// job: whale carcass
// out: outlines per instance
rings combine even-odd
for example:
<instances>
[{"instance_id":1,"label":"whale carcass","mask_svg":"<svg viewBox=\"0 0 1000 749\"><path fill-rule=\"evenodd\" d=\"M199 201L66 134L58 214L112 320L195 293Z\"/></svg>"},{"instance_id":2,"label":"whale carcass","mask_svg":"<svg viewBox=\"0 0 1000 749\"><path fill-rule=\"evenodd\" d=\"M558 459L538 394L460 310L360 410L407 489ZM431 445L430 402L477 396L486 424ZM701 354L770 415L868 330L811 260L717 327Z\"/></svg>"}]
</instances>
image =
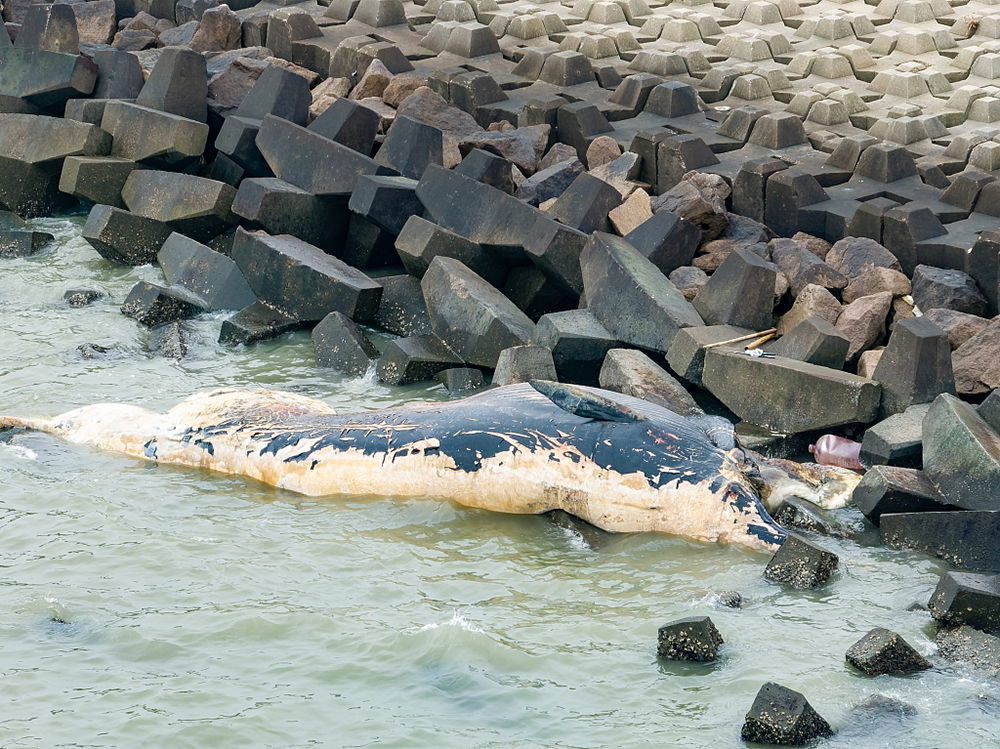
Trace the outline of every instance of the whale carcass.
<instances>
[{"instance_id":1,"label":"whale carcass","mask_svg":"<svg viewBox=\"0 0 1000 749\"><path fill-rule=\"evenodd\" d=\"M368 412L339 414L322 402L287 392L223 390L193 395L164 414L129 405L103 404L82 407L48 420L0 416L0 429L22 427L51 433L67 440L162 463L199 467L244 476L308 496L364 495L447 498L465 506L507 513L536 514L561 509L605 530L615 532L658 531L704 541L730 542L757 549L774 550L787 533L771 519L754 490L740 450L723 450L685 418L645 401L601 390L536 381L498 388L458 400L417 404Z\"/></svg>"}]
</instances>

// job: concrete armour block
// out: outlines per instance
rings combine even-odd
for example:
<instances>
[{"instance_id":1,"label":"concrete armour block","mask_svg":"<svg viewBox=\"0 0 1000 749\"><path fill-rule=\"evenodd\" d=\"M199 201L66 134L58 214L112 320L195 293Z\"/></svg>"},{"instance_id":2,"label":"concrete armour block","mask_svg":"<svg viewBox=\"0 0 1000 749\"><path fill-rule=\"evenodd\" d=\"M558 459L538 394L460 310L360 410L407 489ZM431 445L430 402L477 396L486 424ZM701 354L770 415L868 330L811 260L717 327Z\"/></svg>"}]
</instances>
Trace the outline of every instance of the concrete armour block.
<instances>
[{"instance_id":1,"label":"concrete armour block","mask_svg":"<svg viewBox=\"0 0 1000 749\"><path fill-rule=\"evenodd\" d=\"M870 468L876 465L888 465L909 468L919 468L922 464L922 421L931 404L922 404L908 407L904 412L895 414L872 426L864 434L859 459L863 466Z\"/></svg>"},{"instance_id":2,"label":"concrete armour block","mask_svg":"<svg viewBox=\"0 0 1000 749\"><path fill-rule=\"evenodd\" d=\"M218 343L225 345L247 345L276 338L286 333L302 329L310 324L284 314L262 302L258 302L242 310L223 322Z\"/></svg>"},{"instance_id":3,"label":"concrete armour block","mask_svg":"<svg viewBox=\"0 0 1000 749\"><path fill-rule=\"evenodd\" d=\"M951 363L951 350L946 333L929 321L919 318L897 320L886 347L871 377L882 384L882 397L881 414L885 417L900 413L913 405L932 402L940 393L955 394L955 381Z\"/></svg>"},{"instance_id":4,"label":"concrete armour block","mask_svg":"<svg viewBox=\"0 0 1000 749\"><path fill-rule=\"evenodd\" d=\"M1000 436L978 415L973 407L948 394L942 394L935 399L923 421L923 440L924 470L950 503L967 510L1000 510Z\"/></svg>"},{"instance_id":5,"label":"concrete armour block","mask_svg":"<svg viewBox=\"0 0 1000 749\"><path fill-rule=\"evenodd\" d=\"M701 231L692 223L669 211L661 210L624 236L625 240L656 266L664 275L668 275L678 268L689 265L694 257L702 238Z\"/></svg>"},{"instance_id":6,"label":"concrete armour block","mask_svg":"<svg viewBox=\"0 0 1000 749\"><path fill-rule=\"evenodd\" d=\"M433 259L421 282L432 326L437 336L468 364L494 369L501 351L512 346L523 345L529 341L535 324L506 297L459 261L439 255Z\"/></svg>"},{"instance_id":7,"label":"concrete armour block","mask_svg":"<svg viewBox=\"0 0 1000 749\"><path fill-rule=\"evenodd\" d=\"M586 310L569 310L547 314L541 317L536 324L530 343L545 347L551 351L554 365L560 382L594 386L598 384L599 372L607 354L617 343L613 336Z\"/></svg>"},{"instance_id":8,"label":"concrete armour block","mask_svg":"<svg viewBox=\"0 0 1000 749\"><path fill-rule=\"evenodd\" d=\"M639 398L654 403L684 416L703 415L702 410L681 383L674 378L645 354L635 349L619 349L608 350L599 374L599 383L602 388Z\"/></svg>"},{"instance_id":9,"label":"concrete armour block","mask_svg":"<svg viewBox=\"0 0 1000 749\"><path fill-rule=\"evenodd\" d=\"M155 261L158 252L173 231L167 224L106 205L95 205L92 209L81 233L102 257L116 263L130 265L146 265Z\"/></svg>"},{"instance_id":10,"label":"concrete armour block","mask_svg":"<svg viewBox=\"0 0 1000 749\"><path fill-rule=\"evenodd\" d=\"M500 352L493 378L493 385L502 386L534 380L542 380L555 381L557 376L553 360L552 352L544 346L532 345L523 345L505 349Z\"/></svg>"},{"instance_id":11,"label":"concrete armour block","mask_svg":"<svg viewBox=\"0 0 1000 749\"><path fill-rule=\"evenodd\" d=\"M309 244L290 236L273 237L263 232L248 232L238 227L233 246L232 256L258 298L292 319L317 322L333 311L341 311L356 322L367 322L374 317L380 302L382 287L363 273Z\"/></svg>"},{"instance_id":12,"label":"concrete armour block","mask_svg":"<svg viewBox=\"0 0 1000 749\"><path fill-rule=\"evenodd\" d=\"M741 733L743 740L766 744L800 745L817 738L833 734L828 722L817 713L802 694L770 681L761 687L746 717Z\"/></svg>"},{"instance_id":13,"label":"concrete armour block","mask_svg":"<svg viewBox=\"0 0 1000 749\"><path fill-rule=\"evenodd\" d=\"M875 419L882 388L876 382L840 371L779 357L772 359L751 357L741 352L718 347L707 351L702 379L705 387L742 419L778 432L795 433L858 423L869 423Z\"/></svg>"},{"instance_id":14,"label":"concrete armour block","mask_svg":"<svg viewBox=\"0 0 1000 749\"><path fill-rule=\"evenodd\" d=\"M166 223L173 229L198 240L207 241L237 222L237 218L230 210L237 191L232 186L218 181L186 174L153 170L136 170L130 174L122 189L122 199L132 213Z\"/></svg>"},{"instance_id":15,"label":"concrete armour block","mask_svg":"<svg viewBox=\"0 0 1000 749\"><path fill-rule=\"evenodd\" d=\"M312 332L312 339L318 367L333 369L352 377L361 377L367 372L371 364L379 358L379 352L367 338L357 325L341 312L335 311L324 317Z\"/></svg>"},{"instance_id":16,"label":"concrete armour block","mask_svg":"<svg viewBox=\"0 0 1000 749\"><path fill-rule=\"evenodd\" d=\"M1000 635L1000 576L949 571L943 574L927 605L936 620L950 626L968 625L992 635Z\"/></svg>"},{"instance_id":17,"label":"concrete armour block","mask_svg":"<svg viewBox=\"0 0 1000 749\"><path fill-rule=\"evenodd\" d=\"M876 627L848 649L845 656L848 663L871 676L890 674L899 675L913 673L931 668L932 664L924 658L898 634L884 628Z\"/></svg>"},{"instance_id":18,"label":"concrete armour block","mask_svg":"<svg viewBox=\"0 0 1000 749\"><path fill-rule=\"evenodd\" d=\"M383 352L377 368L377 375L380 381L393 385L401 385L431 379L439 372L464 364L462 359L438 338L432 334L391 340Z\"/></svg>"},{"instance_id":19,"label":"concrete armour block","mask_svg":"<svg viewBox=\"0 0 1000 749\"><path fill-rule=\"evenodd\" d=\"M139 282L130 292L121 308L122 313L148 327L154 327L162 324L193 317L209 310L204 302L192 293L178 287L166 288L146 282Z\"/></svg>"},{"instance_id":20,"label":"concrete armour block","mask_svg":"<svg viewBox=\"0 0 1000 749\"><path fill-rule=\"evenodd\" d=\"M653 351L667 352L679 328L704 325L695 309L658 269L623 239L596 231L587 243L580 257L588 308L610 333L623 342Z\"/></svg>"},{"instance_id":21,"label":"concrete armour block","mask_svg":"<svg viewBox=\"0 0 1000 749\"><path fill-rule=\"evenodd\" d=\"M765 568L764 577L770 580L783 583L799 589L814 589L826 584L839 562L837 555L825 550L802 537L795 534L789 534Z\"/></svg>"},{"instance_id":22,"label":"concrete armour block","mask_svg":"<svg viewBox=\"0 0 1000 749\"><path fill-rule=\"evenodd\" d=\"M777 355L833 369L843 369L850 342L837 328L821 318L810 315L772 345L767 346L767 350Z\"/></svg>"},{"instance_id":23,"label":"concrete armour block","mask_svg":"<svg viewBox=\"0 0 1000 749\"><path fill-rule=\"evenodd\" d=\"M173 232L157 253L157 260L170 286L178 286L194 294L204 301L209 310L241 310L255 303L257 299L235 262L230 258L203 245L181 234Z\"/></svg>"},{"instance_id":24,"label":"concrete armour block","mask_svg":"<svg viewBox=\"0 0 1000 749\"><path fill-rule=\"evenodd\" d=\"M923 472L918 470L881 465L877 465L868 470L853 492L852 501L858 508L874 525L879 526L881 515L889 513L938 512L952 508L937 488Z\"/></svg>"},{"instance_id":25,"label":"concrete armour block","mask_svg":"<svg viewBox=\"0 0 1000 749\"><path fill-rule=\"evenodd\" d=\"M770 328L774 298L774 288L776 273L772 266L753 252L738 247L726 259L697 294L692 304L707 325L730 325L757 330Z\"/></svg>"},{"instance_id":26,"label":"concrete armour block","mask_svg":"<svg viewBox=\"0 0 1000 749\"><path fill-rule=\"evenodd\" d=\"M880 519L880 536L883 544L894 549L915 549L945 560L951 564L964 569L980 571L1000 570L1000 552L996 544L996 537L1000 530L1000 511L952 511L957 508L946 507L942 510L892 513L884 513Z\"/></svg>"},{"instance_id":27,"label":"concrete armour block","mask_svg":"<svg viewBox=\"0 0 1000 749\"><path fill-rule=\"evenodd\" d=\"M383 294L373 324L398 336L407 337L433 334L419 279L407 274L380 277L379 281L383 287Z\"/></svg>"},{"instance_id":28,"label":"concrete armour block","mask_svg":"<svg viewBox=\"0 0 1000 749\"><path fill-rule=\"evenodd\" d=\"M682 660L704 662L717 660L719 653L719 648L725 641L710 618L706 617L691 617L670 622L660 627L657 634L657 656L670 660Z\"/></svg>"}]
</instances>

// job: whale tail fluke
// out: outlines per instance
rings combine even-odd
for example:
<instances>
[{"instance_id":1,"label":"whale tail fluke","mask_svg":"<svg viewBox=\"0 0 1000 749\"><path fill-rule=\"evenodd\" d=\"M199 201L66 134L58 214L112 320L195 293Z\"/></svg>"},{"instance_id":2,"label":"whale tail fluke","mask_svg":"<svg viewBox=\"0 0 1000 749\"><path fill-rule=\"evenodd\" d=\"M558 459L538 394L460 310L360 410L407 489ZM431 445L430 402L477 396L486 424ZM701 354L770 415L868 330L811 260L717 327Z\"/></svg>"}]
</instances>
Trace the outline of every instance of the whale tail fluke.
<instances>
[{"instance_id":1,"label":"whale tail fluke","mask_svg":"<svg viewBox=\"0 0 1000 749\"><path fill-rule=\"evenodd\" d=\"M37 418L24 418L0 415L0 433L14 429L25 429L35 431L49 431L45 428L50 424L49 420Z\"/></svg>"}]
</instances>

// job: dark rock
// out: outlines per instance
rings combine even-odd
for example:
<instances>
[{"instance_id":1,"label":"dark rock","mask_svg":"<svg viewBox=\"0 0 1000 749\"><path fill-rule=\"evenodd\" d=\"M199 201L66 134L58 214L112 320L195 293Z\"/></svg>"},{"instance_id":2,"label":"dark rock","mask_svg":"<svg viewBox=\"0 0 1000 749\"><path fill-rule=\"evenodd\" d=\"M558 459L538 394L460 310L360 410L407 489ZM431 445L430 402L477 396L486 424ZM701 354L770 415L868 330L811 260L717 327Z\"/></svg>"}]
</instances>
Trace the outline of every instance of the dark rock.
<instances>
[{"instance_id":1,"label":"dark rock","mask_svg":"<svg viewBox=\"0 0 1000 749\"><path fill-rule=\"evenodd\" d=\"M1000 390L995 390L978 406L977 411L980 416L995 432L1000 428Z\"/></svg>"},{"instance_id":2,"label":"dark rock","mask_svg":"<svg viewBox=\"0 0 1000 749\"><path fill-rule=\"evenodd\" d=\"M719 159L698 135L689 134L666 138L660 142L658 148L656 181L653 186L656 193L663 193L678 184L686 173L708 166L713 166L719 163ZM664 86L670 84L663 84L653 91L654 95Z\"/></svg>"},{"instance_id":3,"label":"dark rock","mask_svg":"<svg viewBox=\"0 0 1000 749\"><path fill-rule=\"evenodd\" d=\"M882 514L880 521L880 534L883 544L892 548L903 548L916 549L933 555L961 568L975 570L1000 570L1000 552L995 541L1000 530L1000 511L949 511L958 509L951 506L944 506L941 511L900 512L896 514Z\"/></svg>"},{"instance_id":4,"label":"dark rock","mask_svg":"<svg viewBox=\"0 0 1000 749\"><path fill-rule=\"evenodd\" d=\"M383 287L362 273L311 245L289 236L272 237L262 232L247 232L238 228L233 246L233 258L259 299L290 318L317 322L333 311L340 311L359 323L371 320L378 309Z\"/></svg>"},{"instance_id":5,"label":"dark rock","mask_svg":"<svg viewBox=\"0 0 1000 749\"><path fill-rule=\"evenodd\" d=\"M63 298L70 307L77 308L87 306L107 296L101 291L87 289L73 289L65 291Z\"/></svg>"},{"instance_id":6,"label":"dark rock","mask_svg":"<svg viewBox=\"0 0 1000 749\"><path fill-rule=\"evenodd\" d=\"M126 208L121 196L123 187L130 174L141 166L132 160L112 157L69 156L64 160L58 186L60 191L73 196L83 201L95 204L104 204L119 208Z\"/></svg>"},{"instance_id":7,"label":"dark rock","mask_svg":"<svg viewBox=\"0 0 1000 749\"><path fill-rule=\"evenodd\" d=\"M937 586L928 603L932 616L938 621L947 626L956 626L967 625L992 635L1000 635L1000 576L948 571L942 575Z\"/></svg>"},{"instance_id":8,"label":"dark rock","mask_svg":"<svg viewBox=\"0 0 1000 749\"><path fill-rule=\"evenodd\" d=\"M61 114L67 99L90 95L93 91L98 73L97 65L91 60L78 54L70 54L23 47L0 47L0 60L4 73L0 86L0 97L12 99L11 104L20 104L25 112L38 113L38 108L56 114Z\"/></svg>"},{"instance_id":9,"label":"dark rock","mask_svg":"<svg viewBox=\"0 0 1000 749\"><path fill-rule=\"evenodd\" d=\"M920 309L924 311L936 308L945 308L980 316L985 315L988 307L987 301L980 292L971 276L961 271L945 269L919 264L914 271L912 282L912 294L914 301Z\"/></svg>"},{"instance_id":10,"label":"dark rock","mask_svg":"<svg viewBox=\"0 0 1000 749\"><path fill-rule=\"evenodd\" d=\"M696 296L692 304L707 325L729 325L757 330L768 329L771 323L775 272L771 266L754 253L741 249L736 249L731 253Z\"/></svg>"},{"instance_id":11,"label":"dark rock","mask_svg":"<svg viewBox=\"0 0 1000 749\"><path fill-rule=\"evenodd\" d=\"M748 161L743 163L733 182L732 204L734 213L752 218L763 223L765 216L765 193L767 180L772 175L788 168L788 164L772 156L768 156ZM732 119L732 114L739 110L735 110L727 120ZM723 134L722 128L719 134Z\"/></svg>"},{"instance_id":12,"label":"dark rock","mask_svg":"<svg viewBox=\"0 0 1000 749\"><path fill-rule=\"evenodd\" d=\"M460 367L455 367L438 372L435 376L435 380L445 386L449 393L455 394L464 393L478 389L485 385L482 373L479 369Z\"/></svg>"},{"instance_id":13,"label":"dark rock","mask_svg":"<svg viewBox=\"0 0 1000 749\"><path fill-rule=\"evenodd\" d=\"M883 233L882 242L899 260L902 271L908 275L912 275L917 263L917 243L939 236L947 234L948 230L928 207L917 202L910 202L899 207L888 210L883 214Z\"/></svg>"},{"instance_id":14,"label":"dark rock","mask_svg":"<svg viewBox=\"0 0 1000 749\"><path fill-rule=\"evenodd\" d=\"M382 382L393 385L402 385L433 378L440 372L463 364L462 359L449 349L447 345L433 334L392 340L386 347L378 364L377 375Z\"/></svg>"},{"instance_id":15,"label":"dark rock","mask_svg":"<svg viewBox=\"0 0 1000 749\"><path fill-rule=\"evenodd\" d=\"M899 634L877 626L847 650L846 655L847 662L871 676L876 676L888 674L899 675L913 673L931 668L932 664L915 651Z\"/></svg>"},{"instance_id":16,"label":"dark rock","mask_svg":"<svg viewBox=\"0 0 1000 749\"><path fill-rule=\"evenodd\" d=\"M599 383L602 388L639 398L664 407L671 411L686 416L702 414L702 410L679 382L642 352L630 349L612 349L607 354L599 375Z\"/></svg>"},{"instance_id":17,"label":"dark rock","mask_svg":"<svg viewBox=\"0 0 1000 749\"><path fill-rule=\"evenodd\" d=\"M847 336L850 342L848 353L848 362L855 363L862 353L878 343L884 336L887 318L894 297L889 291L875 294L859 298L849 304L843 306L836 322L836 327Z\"/></svg>"},{"instance_id":18,"label":"dark rock","mask_svg":"<svg viewBox=\"0 0 1000 749\"><path fill-rule=\"evenodd\" d=\"M421 282L433 330L437 336L468 364L493 368L502 350L527 343L531 336L534 326L530 319L496 289L456 259L437 256L431 263Z\"/></svg>"},{"instance_id":19,"label":"dark rock","mask_svg":"<svg viewBox=\"0 0 1000 749\"><path fill-rule=\"evenodd\" d=\"M598 232L593 234L581 253L580 260L589 310L608 331L620 341L652 351L667 352L679 328L704 325L694 308L657 268L623 239Z\"/></svg>"},{"instance_id":20,"label":"dark rock","mask_svg":"<svg viewBox=\"0 0 1000 749\"><path fill-rule=\"evenodd\" d=\"M540 269L533 265L521 265L511 268L502 290L503 294L533 321L537 321L542 316L550 313L563 311L578 307L579 298L574 295L568 295L558 286L550 281Z\"/></svg>"},{"instance_id":21,"label":"dark rock","mask_svg":"<svg viewBox=\"0 0 1000 749\"><path fill-rule=\"evenodd\" d=\"M515 188L511 162L501 156L479 148L474 148L465 156L460 164L455 167L455 171L466 176L489 185L507 194L514 194ZM537 202L533 203L529 199L528 203L537 206Z\"/></svg>"},{"instance_id":22,"label":"dark rock","mask_svg":"<svg viewBox=\"0 0 1000 749\"><path fill-rule=\"evenodd\" d=\"M785 499L773 513L772 518L781 526L788 529L798 529L829 536L838 536L843 535L833 525L822 518L816 511L816 505L798 497L792 497Z\"/></svg>"},{"instance_id":23,"label":"dark rock","mask_svg":"<svg viewBox=\"0 0 1000 749\"><path fill-rule=\"evenodd\" d=\"M853 503L870 520L876 525L881 525L881 516L887 513L933 512L953 508L924 473L913 469L879 465L871 468L854 490Z\"/></svg>"},{"instance_id":24,"label":"dark rock","mask_svg":"<svg viewBox=\"0 0 1000 749\"><path fill-rule=\"evenodd\" d=\"M318 367L334 369L350 377L361 377L367 372L372 363L379 358L379 352L367 338L357 325L342 313L335 311L326 316L312 331L312 339Z\"/></svg>"},{"instance_id":25,"label":"dark rock","mask_svg":"<svg viewBox=\"0 0 1000 749\"><path fill-rule=\"evenodd\" d=\"M178 320L191 318L209 310L203 301L189 292L178 287L165 288L146 282L139 282L130 292L121 308L122 313L149 327L153 327Z\"/></svg>"},{"instance_id":26,"label":"dark rock","mask_svg":"<svg viewBox=\"0 0 1000 749\"><path fill-rule=\"evenodd\" d=\"M963 626L952 629L943 629L939 631L936 640L938 647L938 655L950 661L966 662L990 672L995 676L1000 673L1000 637L988 634L968 626Z\"/></svg>"},{"instance_id":27,"label":"dark rock","mask_svg":"<svg viewBox=\"0 0 1000 749\"><path fill-rule=\"evenodd\" d=\"M767 350L777 355L834 369L843 369L849 347L849 340L835 327L825 320L815 316L808 316L775 343L767 346Z\"/></svg>"},{"instance_id":28,"label":"dark rock","mask_svg":"<svg viewBox=\"0 0 1000 749\"><path fill-rule=\"evenodd\" d=\"M807 285L812 284L831 289L841 289L847 286L847 278L794 240L772 240L771 258L788 280L794 297L797 296Z\"/></svg>"},{"instance_id":29,"label":"dark rock","mask_svg":"<svg viewBox=\"0 0 1000 749\"><path fill-rule=\"evenodd\" d=\"M882 391L878 383L844 372L784 358L753 358L741 352L711 348L706 354L702 382L707 389L742 419L780 433L796 433L858 423L868 423L874 420Z\"/></svg>"},{"instance_id":30,"label":"dark rock","mask_svg":"<svg viewBox=\"0 0 1000 749\"><path fill-rule=\"evenodd\" d=\"M801 745L813 739L831 735L833 732L829 725L812 707L803 695L773 682L768 682L761 687L747 716L740 735L746 741L778 745Z\"/></svg>"},{"instance_id":31,"label":"dark rock","mask_svg":"<svg viewBox=\"0 0 1000 749\"><path fill-rule=\"evenodd\" d=\"M814 176L800 167L792 167L772 174L767 180L765 195L765 223L780 236L790 236L800 231L812 234L825 234L825 219L822 226L816 225L806 218L802 209L830 198L819 184Z\"/></svg>"},{"instance_id":32,"label":"dark rock","mask_svg":"<svg viewBox=\"0 0 1000 749\"><path fill-rule=\"evenodd\" d=\"M669 274L668 278L683 295L689 301L693 301L699 291L707 282L709 277L702 269L692 266L682 266Z\"/></svg>"},{"instance_id":33,"label":"dark rock","mask_svg":"<svg viewBox=\"0 0 1000 749\"><path fill-rule=\"evenodd\" d=\"M41 251L50 242L54 239L53 235L46 232L35 231L25 228L8 228L3 226L4 221L0 220L0 258L28 257Z\"/></svg>"},{"instance_id":34,"label":"dark rock","mask_svg":"<svg viewBox=\"0 0 1000 749\"><path fill-rule=\"evenodd\" d=\"M116 263L131 265L145 265L155 261L158 252L173 230L167 224L106 205L95 205L91 211L81 233L102 257Z\"/></svg>"},{"instance_id":35,"label":"dark rock","mask_svg":"<svg viewBox=\"0 0 1000 749\"><path fill-rule=\"evenodd\" d=\"M180 360L186 357L188 352L187 336L182 321L176 321L156 327L153 331L149 345L150 350L157 355L166 358Z\"/></svg>"},{"instance_id":36,"label":"dark rock","mask_svg":"<svg viewBox=\"0 0 1000 749\"><path fill-rule=\"evenodd\" d=\"M80 55L80 41L75 14L69 5L55 4L53 5L35 5L29 6L14 44L15 48L28 48L72 55Z\"/></svg>"},{"instance_id":37,"label":"dark rock","mask_svg":"<svg viewBox=\"0 0 1000 749\"><path fill-rule=\"evenodd\" d=\"M157 254L157 259L168 283L185 289L204 301L206 307L212 310L240 310L253 304L257 299L246 280L233 260L177 232L170 235Z\"/></svg>"},{"instance_id":38,"label":"dark rock","mask_svg":"<svg viewBox=\"0 0 1000 749\"><path fill-rule=\"evenodd\" d=\"M411 216L420 216L423 212L423 205L415 195L416 181L405 177L396 177L364 175L358 179L348 205L351 211L365 218L393 236L398 236Z\"/></svg>"},{"instance_id":39,"label":"dark rock","mask_svg":"<svg viewBox=\"0 0 1000 749\"><path fill-rule=\"evenodd\" d=\"M537 322L530 343L545 347L551 351L556 373L560 382L594 386L598 384L598 376L606 354L618 343L588 310L570 310L543 315Z\"/></svg>"},{"instance_id":40,"label":"dark rock","mask_svg":"<svg viewBox=\"0 0 1000 749\"><path fill-rule=\"evenodd\" d=\"M493 378L493 385L502 386L534 380L542 380L555 381L557 377L553 361L552 352L544 346L532 345L523 345L505 349L499 354Z\"/></svg>"},{"instance_id":41,"label":"dark rock","mask_svg":"<svg viewBox=\"0 0 1000 749\"><path fill-rule=\"evenodd\" d=\"M625 235L625 240L651 261L664 275L668 275L680 267L690 265L703 236L698 228L670 211L660 211Z\"/></svg>"},{"instance_id":42,"label":"dark rock","mask_svg":"<svg viewBox=\"0 0 1000 749\"><path fill-rule=\"evenodd\" d=\"M929 403L942 393L955 394L955 383L951 359L951 348L945 333L931 322L922 318L911 318L897 321L886 347L871 377L882 384L881 415L886 416L901 413L912 405Z\"/></svg>"},{"instance_id":43,"label":"dark rock","mask_svg":"<svg viewBox=\"0 0 1000 749\"><path fill-rule=\"evenodd\" d=\"M419 279L407 274L382 277L378 280L383 285L383 292L379 307L373 322L377 326L394 334L405 337L427 335L432 334L432 329Z\"/></svg>"},{"instance_id":44,"label":"dark rock","mask_svg":"<svg viewBox=\"0 0 1000 749\"><path fill-rule=\"evenodd\" d=\"M218 342L225 345L248 344L274 339L285 333L308 327L307 323L289 316L260 301L240 311L222 323Z\"/></svg>"},{"instance_id":45,"label":"dark rock","mask_svg":"<svg viewBox=\"0 0 1000 749\"><path fill-rule=\"evenodd\" d=\"M428 216L433 222L481 245L494 253L501 259L523 260L525 246L539 217L545 215L536 209L490 186L443 168L432 165L426 170L417 187L417 195L425 206Z\"/></svg>"},{"instance_id":46,"label":"dark rock","mask_svg":"<svg viewBox=\"0 0 1000 749\"><path fill-rule=\"evenodd\" d=\"M111 147L109 135L91 124L42 116L23 114L0 114L0 168L5 176L0 182L0 207L26 217L48 215L74 201L58 190L59 178L65 158L72 156L97 156L107 154Z\"/></svg>"},{"instance_id":47,"label":"dark rock","mask_svg":"<svg viewBox=\"0 0 1000 749\"><path fill-rule=\"evenodd\" d=\"M923 421L923 441L924 471L950 503L967 510L1000 510L1000 438L976 412L973 407L948 394L942 394L935 399Z\"/></svg>"},{"instance_id":48,"label":"dark rock","mask_svg":"<svg viewBox=\"0 0 1000 749\"><path fill-rule=\"evenodd\" d=\"M770 580L787 584L799 589L814 589L822 586L827 582L840 562L838 556L819 547L802 537L795 534L789 534L765 568L764 577Z\"/></svg>"},{"instance_id":49,"label":"dark rock","mask_svg":"<svg viewBox=\"0 0 1000 749\"><path fill-rule=\"evenodd\" d=\"M709 616L684 618L665 624L658 629L657 640L657 656L665 659L703 662L717 660L719 653L719 648L725 642Z\"/></svg>"}]
</instances>

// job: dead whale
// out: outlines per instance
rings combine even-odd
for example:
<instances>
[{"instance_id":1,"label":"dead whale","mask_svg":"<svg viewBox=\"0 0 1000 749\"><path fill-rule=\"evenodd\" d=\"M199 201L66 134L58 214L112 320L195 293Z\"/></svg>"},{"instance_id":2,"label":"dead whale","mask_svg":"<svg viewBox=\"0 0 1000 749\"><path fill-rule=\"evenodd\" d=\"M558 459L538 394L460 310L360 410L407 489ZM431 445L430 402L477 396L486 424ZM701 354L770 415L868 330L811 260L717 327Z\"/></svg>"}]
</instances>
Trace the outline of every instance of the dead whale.
<instances>
[{"instance_id":1,"label":"dead whale","mask_svg":"<svg viewBox=\"0 0 1000 749\"><path fill-rule=\"evenodd\" d=\"M455 401L418 404L368 412L339 415L322 402L286 392L223 390L194 395L162 415L129 405L101 404L76 409L49 420L0 416L0 429L22 427L54 434L69 441L163 463L198 467L244 476L308 496L361 495L449 498L464 506L509 513L538 514L560 509L611 532L659 531L701 541L734 543L756 549L775 550L787 533L771 519L754 490L739 450L723 451L683 417L644 401L608 391L544 382L501 387Z\"/></svg>"}]
</instances>

